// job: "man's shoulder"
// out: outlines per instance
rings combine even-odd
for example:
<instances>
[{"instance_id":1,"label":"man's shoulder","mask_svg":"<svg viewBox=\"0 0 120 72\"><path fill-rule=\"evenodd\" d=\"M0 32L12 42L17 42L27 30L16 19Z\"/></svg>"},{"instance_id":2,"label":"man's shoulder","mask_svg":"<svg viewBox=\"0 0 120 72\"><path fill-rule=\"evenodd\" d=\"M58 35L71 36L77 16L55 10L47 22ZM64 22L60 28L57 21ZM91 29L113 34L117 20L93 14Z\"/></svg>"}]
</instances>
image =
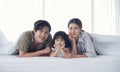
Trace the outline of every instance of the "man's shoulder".
<instances>
[{"instance_id":1,"label":"man's shoulder","mask_svg":"<svg viewBox=\"0 0 120 72\"><path fill-rule=\"evenodd\" d=\"M26 31L22 33L22 36L28 36L34 33L32 32L34 31Z\"/></svg>"},{"instance_id":2,"label":"man's shoulder","mask_svg":"<svg viewBox=\"0 0 120 72\"><path fill-rule=\"evenodd\" d=\"M32 29L31 31L26 31L22 33L24 34L29 34L33 33Z\"/></svg>"},{"instance_id":3,"label":"man's shoulder","mask_svg":"<svg viewBox=\"0 0 120 72\"><path fill-rule=\"evenodd\" d=\"M28 38L32 36L33 36L33 31L26 31L22 33L21 38Z\"/></svg>"}]
</instances>

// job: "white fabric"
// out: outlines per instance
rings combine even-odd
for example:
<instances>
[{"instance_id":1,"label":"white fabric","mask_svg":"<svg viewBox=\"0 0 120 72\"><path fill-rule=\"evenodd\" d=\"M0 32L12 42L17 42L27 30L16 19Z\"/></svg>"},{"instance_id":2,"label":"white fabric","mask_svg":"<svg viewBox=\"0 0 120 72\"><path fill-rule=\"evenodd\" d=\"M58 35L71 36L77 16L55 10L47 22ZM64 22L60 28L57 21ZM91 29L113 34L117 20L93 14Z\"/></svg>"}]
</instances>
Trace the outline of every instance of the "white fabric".
<instances>
[{"instance_id":1,"label":"white fabric","mask_svg":"<svg viewBox=\"0 0 120 72\"><path fill-rule=\"evenodd\" d=\"M1 30L0 31L0 48L4 46L7 42L7 40L5 36Z\"/></svg>"},{"instance_id":2,"label":"white fabric","mask_svg":"<svg viewBox=\"0 0 120 72\"><path fill-rule=\"evenodd\" d=\"M5 44L0 50L0 54L14 54L16 52L16 48L14 43L13 42L9 42Z\"/></svg>"},{"instance_id":3,"label":"white fabric","mask_svg":"<svg viewBox=\"0 0 120 72\"><path fill-rule=\"evenodd\" d=\"M94 34L93 35L91 34L94 46L97 52L97 53L101 55L101 54L104 55L119 55L120 57L120 36L104 35L100 35Z\"/></svg>"},{"instance_id":4,"label":"white fabric","mask_svg":"<svg viewBox=\"0 0 120 72\"><path fill-rule=\"evenodd\" d=\"M19 35L15 42L10 41L8 42L6 38L2 32L0 30L0 54L17 54L17 51L16 46L17 48L17 43L21 35L22 34Z\"/></svg>"},{"instance_id":5,"label":"white fabric","mask_svg":"<svg viewBox=\"0 0 120 72\"><path fill-rule=\"evenodd\" d=\"M110 56L102 55L104 56L99 56L95 58L79 58L67 59L56 57L33 57L21 58L17 56L13 55L1 55L0 58L0 72L120 72L120 57Z\"/></svg>"}]
</instances>

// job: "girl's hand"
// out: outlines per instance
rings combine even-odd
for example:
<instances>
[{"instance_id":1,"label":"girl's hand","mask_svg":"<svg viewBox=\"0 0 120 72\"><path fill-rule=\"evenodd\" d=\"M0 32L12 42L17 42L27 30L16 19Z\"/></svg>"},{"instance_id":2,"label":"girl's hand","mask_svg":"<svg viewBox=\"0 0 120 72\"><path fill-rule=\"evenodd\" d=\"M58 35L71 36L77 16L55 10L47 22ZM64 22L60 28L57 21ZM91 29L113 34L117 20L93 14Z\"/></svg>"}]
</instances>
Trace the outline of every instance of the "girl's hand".
<instances>
[{"instance_id":1,"label":"girl's hand","mask_svg":"<svg viewBox=\"0 0 120 72\"><path fill-rule=\"evenodd\" d=\"M65 48L65 44L62 44L60 48L61 49Z\"/></svg>"},{"instance_id":2,"label":"girl's hand","mask_svg":"<svg viewBox=\"0 0 120 72\"><path fill-rule=\"evenodd\" d=\"M59 46L54 44L54 46L58 52L60 49L60 47Z\"/></svg>"}]
</instances>

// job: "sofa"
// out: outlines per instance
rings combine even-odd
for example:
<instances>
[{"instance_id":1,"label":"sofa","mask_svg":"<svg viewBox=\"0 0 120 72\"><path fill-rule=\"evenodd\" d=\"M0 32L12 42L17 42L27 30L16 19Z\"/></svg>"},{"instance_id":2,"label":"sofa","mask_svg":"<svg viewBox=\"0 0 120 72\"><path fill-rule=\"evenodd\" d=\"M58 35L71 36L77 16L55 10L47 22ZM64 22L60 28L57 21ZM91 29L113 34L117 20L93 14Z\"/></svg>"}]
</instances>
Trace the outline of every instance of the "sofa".
<instances>
[{"instance_id":1,"label":"sofa","mask_svg":"<svg viewBox=\"0 0 120 72\"><path fill-rule=\"evenodd\" d=\"M67 59L55 57L30 57L22 58L17 55L15 55L16 47L17 40L16 42L11 42L7 41L7 40L3 33L0 30L0 72L120 72L120 36L107 35L91 34L90 35L93 42L93 44L98 55L96 57L90 58L73 58Z\"/></svg>"}]
</instances>

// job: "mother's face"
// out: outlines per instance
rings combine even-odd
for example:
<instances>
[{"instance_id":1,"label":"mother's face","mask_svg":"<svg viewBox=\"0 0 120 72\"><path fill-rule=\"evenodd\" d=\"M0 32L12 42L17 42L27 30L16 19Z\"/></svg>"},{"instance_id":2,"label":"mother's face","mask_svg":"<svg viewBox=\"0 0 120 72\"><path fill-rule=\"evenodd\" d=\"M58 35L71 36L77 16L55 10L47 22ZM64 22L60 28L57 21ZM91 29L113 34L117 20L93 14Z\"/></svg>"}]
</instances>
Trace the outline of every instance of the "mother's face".
<instances>
[{"instance_id":1,"label":"mother's face","mask_svg":"<svg viewBox=\"0 0 120 72\"><path fill-rule=\"evenodd\" d=\"M74 38L78 38L81 30L77 24L73 23L72 23L70 24L69 25L68 30L70 35Z\"/></svg>"}]
</instances>

